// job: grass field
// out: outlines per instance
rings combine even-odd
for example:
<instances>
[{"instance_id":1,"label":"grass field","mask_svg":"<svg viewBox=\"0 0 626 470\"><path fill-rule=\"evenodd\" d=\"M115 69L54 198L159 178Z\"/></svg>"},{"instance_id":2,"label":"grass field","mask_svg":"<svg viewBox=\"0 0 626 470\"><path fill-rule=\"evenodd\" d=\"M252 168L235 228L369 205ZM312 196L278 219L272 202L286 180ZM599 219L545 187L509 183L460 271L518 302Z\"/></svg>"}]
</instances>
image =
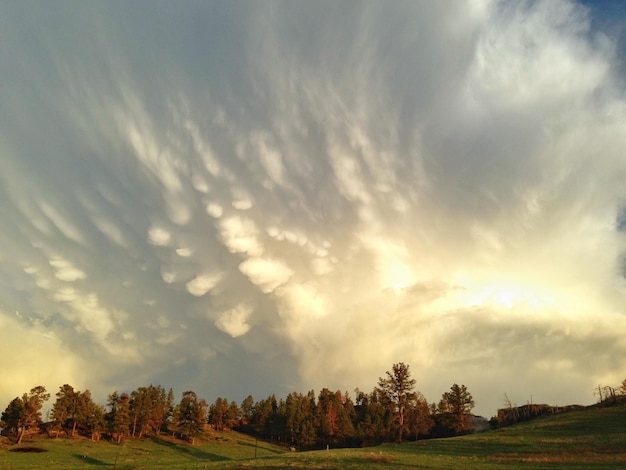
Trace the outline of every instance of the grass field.
<instances>
[{"instance_id":1,"label":"grass field","mask_svg":"<svg viewBox=\"0 0 626 470\"><path fill-rule=\"evenodd\" d=\"M0 446L0 469L77 469L81 468L140 469L165 468L181 469L240 468L272 469L289 468L326 469L336 468L361 469L396 468L449 469L469 468L473 469L560 468L575 469L626 468L626 406L611 408L589 409L547 417L505 429L456 438L430 440L398 445L390 444L361 449L342 449L305 452L289 452L282 448L235 433L213 434L192 447L167 438L129 441L120 446L106 442L93 443L87 440L49 439L45 438L27 441L20 446ZM39 447L47 451L38 453L10 452L17 447Z\"/></svg>"}]
</instances>

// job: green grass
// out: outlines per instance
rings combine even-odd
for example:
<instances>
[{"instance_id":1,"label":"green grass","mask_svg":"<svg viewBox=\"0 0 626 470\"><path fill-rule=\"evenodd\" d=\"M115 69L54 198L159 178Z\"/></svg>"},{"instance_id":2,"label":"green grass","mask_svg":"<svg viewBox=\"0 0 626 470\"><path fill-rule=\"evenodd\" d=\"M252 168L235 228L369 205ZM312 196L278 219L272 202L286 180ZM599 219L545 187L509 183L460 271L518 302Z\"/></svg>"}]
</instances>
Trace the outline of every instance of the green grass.
<instances>
[{"instance_id":1,"label":"green grass","mask_svg":"<svg viewBox=\"0 0 626 470\"><path fill-rule=\"evenodd\" d=\"M46 437L27 439L19 446L11 445L4 439L0 448L0 469L52 469L115 468L121 470L162 468L191 469L215 468L228 461L244 461L248 459L261 458L278 455L287 452L283 448L234 432L227 433L212 433L203 439L197 439L197 444L192 446L178 440L165 436L126 441L120 445L106 441L95 442L82 438L67 439L67 438L50 439ZM45 450L45 452L15 452L16 449L34 447Z\"/></svg>"},{"instance_id":2,"label":"green grass","mask_svg":"<svg viewBox=\"0 0 626 470\"><path fill-rule=\"evenodd\" d=\"M551 416L500 430L456 438L440 439L400 444L388 444L370 448L293 452L259 441L257 448L253 439L237 433L213 434L193 447L168 438L130 441L120 446L106 442L93 443L87 440L43 439L25 442L21 446L35 446L47 449L44 453L17 453L7 451L12 447L0 446L0 467L4 469L43 469L60 468L69 469L88 468L147 469L158 468L191 469L217 468L238 469L252 468L259 469L303 468L310 469L394 469L418 468L423 469L549 469L562 468L573 469L626 468L626 406L612 408L588 409Z\"/></svg>"}]
</instances>

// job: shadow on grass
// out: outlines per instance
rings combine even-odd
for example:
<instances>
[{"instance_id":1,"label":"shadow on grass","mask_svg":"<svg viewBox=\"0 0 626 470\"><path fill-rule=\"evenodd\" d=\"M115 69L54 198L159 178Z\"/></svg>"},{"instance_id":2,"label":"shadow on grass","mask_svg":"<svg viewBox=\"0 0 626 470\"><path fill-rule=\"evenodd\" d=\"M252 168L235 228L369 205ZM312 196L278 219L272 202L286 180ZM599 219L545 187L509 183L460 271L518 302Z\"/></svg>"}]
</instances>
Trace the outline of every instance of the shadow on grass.
<instances>
[{"instance_id":1,"label":"shadow on grass","mask_svg":"<svg viewBox=\"0 0 626 470\"><path fill-rule=\"evenodd\" d=\"M234 439L238 445L245 446L253 448L258 448L259 451L263 451L265 453L279 454L283 454L286 452L281 450L274 448L267 447L263 445L259 445L255 442L249 440L241 439Z\"/></svg>"},{"instance_id":2,"label":"shadow on grass","mask_svg":"<svg viewBox=\"0 0 626 470\"><path fill-rule=\"evenodd\" d=\"M102 460L87 456L88 455L72 454L73 457L82 462L89 465L98 466L107 466L111 467L115 465L112 463L106 462Z\"/></svg>"},{"instance_id":3,"label":"shadow on grass","mask_svg":"<svg viewBox=\"0 0 626 470\"><path fill-rule=\"evenodd\" d=\"M20 447L16 447L9 449L9 452L28 453L36 453L47 452L47 449L31 446L22 446Z\"/></svg>"},{"instance_id":4,"label":"shadow on grass","mask_svg":"<svg viewBox=\"0 0 626 470\"><path fill-rule=\"evenodd\" d=\"M178 444L169 441L158 437L152 437L151 440L153 443L167 447L177 452L199 459L213 461L220 461L233 460L231 458L205 451L197 447Z\"/></svg>"}]
</instances>

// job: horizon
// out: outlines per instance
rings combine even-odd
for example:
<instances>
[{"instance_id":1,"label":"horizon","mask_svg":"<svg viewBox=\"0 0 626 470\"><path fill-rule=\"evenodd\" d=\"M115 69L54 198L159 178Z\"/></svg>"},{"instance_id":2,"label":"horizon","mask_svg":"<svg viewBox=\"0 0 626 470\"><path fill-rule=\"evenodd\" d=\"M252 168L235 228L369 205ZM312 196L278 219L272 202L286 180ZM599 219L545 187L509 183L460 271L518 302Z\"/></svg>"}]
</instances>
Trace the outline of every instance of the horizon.
<instances>
[{"instance_id":1,"label":"horizon","mask_svg":"<svg viewBox=\"0 0 626 470\"><path fill-rule=\"evenodd\" d=\"M256 398L322 389L370 391L393 363L408 363L418 391L435 403L454 383L466 385L476 400L475 414L488 417L503 407L505 393L513 403L590 404L597 384L616 386L626 378L626 158L626 15L621 1L531 1L472 0L383 4L374 2L56 2L52 4L0 1L0 23L5 45L0 51L0 215L0 338L5 352L0 360L0 404L41 384L52 394L63 384L99 393L134 389L151 383L194 392L210 401L221 396L240 403L249 393Z\"/></svg>"}]
</instances>

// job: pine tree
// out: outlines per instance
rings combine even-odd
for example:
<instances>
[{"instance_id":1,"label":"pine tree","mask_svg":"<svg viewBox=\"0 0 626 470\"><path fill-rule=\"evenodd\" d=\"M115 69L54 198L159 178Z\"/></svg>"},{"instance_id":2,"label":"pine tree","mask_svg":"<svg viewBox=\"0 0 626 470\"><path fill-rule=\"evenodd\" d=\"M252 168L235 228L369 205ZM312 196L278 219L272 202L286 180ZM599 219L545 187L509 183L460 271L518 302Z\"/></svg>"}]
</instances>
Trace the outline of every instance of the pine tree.
<instances>
[{"instance_id":1,"label":"pine tree","mask_svg":"<svg viewBox=\"0 0 626 470\"><path fill-rule=\"evenodd\" d=\"M238 424L241 414L239 407L235 401L231 401L227 409L225 423L228 428L231 429L235 428Z\"/></svg>"},{"instance_id":2,"label":"pine tree","mask_svg":"<svg viewBox=\"0 0 626 470\"><path fill-rule=\"evenodd\" d=\"M102 433L106 430L105 411L103 406L94 402L88 389L82 395L83 402L85 407L85 413L84 420L85 426L90 435L91 441L99 441Z\"/></svg>"},{"instance_id":3,"label":"pine tree","mask_svg":"<svg viewBox=\"0 0 626 470\"><path fill-rule=\"evenodd\" d=\"M177 409L177 422L178 428L190 441L193 446L196 438L203 430L207 419L207 402L203 399L198 399L194 391L185 391Z\"/></svg>"},{"instance_id":4,"label":"pine tree","mask_svg":"<svg viewBox=\"0 0 626 470\"><path fill-rule=\"evenodd\" d=\"M212 425L215 430L219 431L223 430L226 425L227 420L228 406L228 401L222 397L218 397L213 404L210 405L208 415L208 423Z\"/></svg>"},{"instance_id":5,"label":"pine tree","mask_svg":"<svg viewBox=\"0 0 626 470\"><path fill-rule=\"evenodd\" d=\"M52 409L52 417L54 421L54 428L56 431L56 437L58 437L60 431L67 427L71 427L70 436L74 437L81 412L80 392L75 390L70 384L65 384L60 387L56 395L57 398Z\"/></svg>"},{"instance_id":6,"label":"pine tree","mask_svg":"<svg viewBox=\"0 0 626 470\"><path fill-rule=\"evenodd\" d=\"M250 422L252 417L254 404L254 400L252 396L248 395L242 402L240 407L241 411L241 426L247 426Z\"/></svg>"},{"instance_id":7,"label":"pine tree","mask_svg":"<svg viewBox=\"0 0 626 470\"><path fill-rule=\"evenodd\" d=\"M130 407L130 397L126 392L119 395L117 390L108 396L108 404L110 408L108 415L108 422L111 435L115 437L119 445L124 437L124 436L128 435L131 422Z\"/></svg>"},{"instance_id":8,"label":"pine tree","mask_svg":"<svg viewBox=\"0 0 626 470\"><path fill-rule=\"evenodd\" d=\"M23 401L20 397L15 397L9 404L0 417L0 425L11 434L15 436L17 442L20 444L23 433L23 419L25 412L25 405Z\"/></svg>"},{"instance_id":9,"label":"pine tree","mask_svg":"<svg viewBox=\"0 0 626 470\"><path fill-rule=\"evenodd\" d=\"M50 395L43 386L36 386L28 393L24 393L22 397L17 397L13 399L0 417L2 423L2 427L8 428L10 432L16 436L18 445L22 440L24 435L27 430L41 423L41 410L43 403L49 399Z\"/></svg>"},{"instance_id":10,"label":"pine tree","mask_svg":"<svg viewBox=\"0 0 626 470\"><path fill-rule=\"evenodd\" d=\"M442 415L442 419L444 424L456 433L461 433L472 429L472 420L473 416L471 412L475 404L472 396L465 385L460 386L456 383L451 386L450 392L443 393L439 406L439 411Z\"/></svg>"},{"instance_id":11,"label":"pine tree","mask_svg":"<svg viewBox=\"0 0 626 470\"><path fill-rule=\"evenodd\" d=\"M401 443L403 435L407 432L406 414L407 410L416 402L417 396L414 390L416 381L410 377L409 366L402 363L397 363L392 366L392 372L386 371L387 378L379 378L378 385L381 394L389 404L395 416L395 425L397 432L397 440Z\"/></svg>"},{"instance_id":12,"label":"pine tree","mask_svg":"<svg viewBox=\"0 0 626 470\"><path fill-rule=\"evenodd\" d=\"M382 397L380 392L377 388L370 394L362 392L357 389L356 393L355 416L354 420L356 431L356 436L363 445L374 445L389 439L393 439L390 433L393 421L395 417L387 399Z\"/></svg>"},{"instance_id":13,"label":"pine tree","mask_svg":"<svg viewBox=\"0 0 626 470\"><path fill-rule=\"evenodd\" d=\"M419 439L422 436L427 436L434 425L434 421L431 415L430 408L428 403L421 393L418 392L416 401L412 407L410 407L407 413L407 419L409 428L415 440Z\"/></svg>"}]
</instances>

